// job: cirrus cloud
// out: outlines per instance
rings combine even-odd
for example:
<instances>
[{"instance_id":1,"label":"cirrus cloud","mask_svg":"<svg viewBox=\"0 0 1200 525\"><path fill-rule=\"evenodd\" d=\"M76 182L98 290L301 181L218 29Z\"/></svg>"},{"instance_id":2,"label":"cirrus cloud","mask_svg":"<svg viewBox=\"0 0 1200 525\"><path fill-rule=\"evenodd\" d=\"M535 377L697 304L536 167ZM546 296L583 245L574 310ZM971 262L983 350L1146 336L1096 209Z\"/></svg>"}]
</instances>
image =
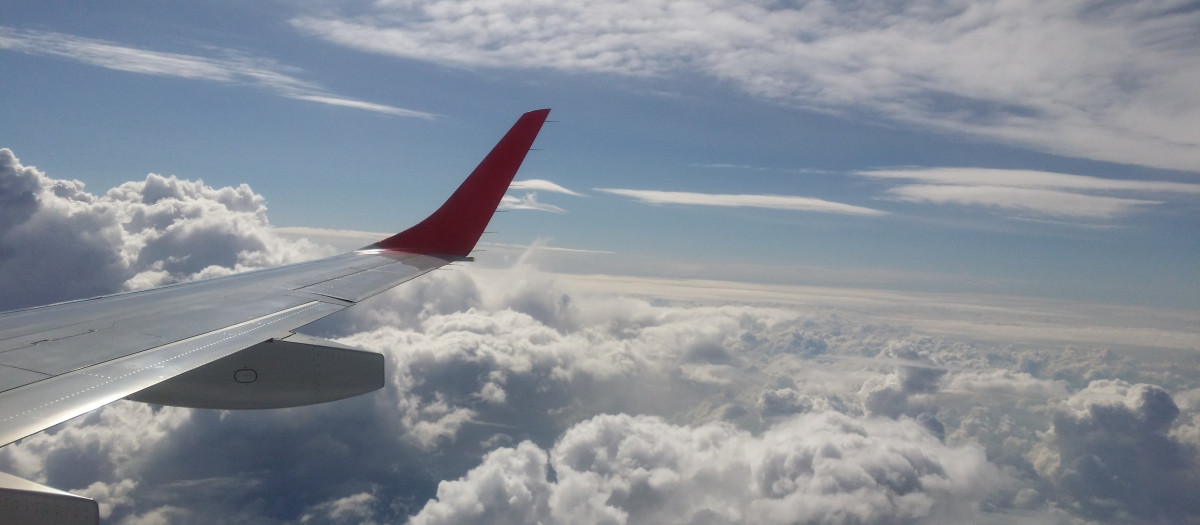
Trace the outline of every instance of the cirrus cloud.
<instances>
[{"instance_id":1,"label":"cirrus cloud","mask_svg":"<svg viewBox=\"0 0 1200 525\"><path fill-rule=\"evenodd\" d=\"M1111 219L1127 215L1170 200L1194 199L1194 195L1200 194L1200 184L1165 181L1117 179L1030 170L943 167L935 168L882 169L856 172L855 175L887 181L898 180L907 183L885 190L892 199L903 201L987 207L1037 215L1082 219ZM1128 194L1153 195L1157 200L1130 198Z\"/></svg>"},{"instance_id":2,"label":"cirrus cloud","mask_svg":"<svg viewBox=\"0 0 1200 525\"><path fill-rule=\"evenodd\" d=\"M76 61L113 70L150 75L175 77L257 87L287 98L358 109L395 116L432 119L434 114L334 95L315 83L297 78L298 68L282 65L273 60L252 57L230 50L224 50L226 57L216 58L135 48L108 41L52 32L14 29L0 26L0 50L11 50L33 55L44 55Z\"/></svg>"},{"instance_id":3,"label":"cirrus cloud","mask_svg":"<svg viewBox=\"0 0 1200 525\"><path fill-rule=\"evenodd\" d=\"M884 211L808 197L779 195L743 194L717 194L671 191L624 189L612 188L593 188L597 191L629 197L644 203L653 204L668 204L731 207L745 207L844 214L866 216L877 216L888 215Z\"/></svg>"},{"instance_id":4,"label":"cirrus cloud","mask_svg":"<svg viewBox=\"0 0 1200 525\"><path fill-rule=\"evenodd\" d=\"M732 84L750 94L787 105L837 113L868 114L919 128L966 134L1058 154L1173 169L1198 170L1200 99L1195 72L1200 71L1196 27L1200 13L1177 0L1159 0L1122 4L1085 0L1045 3L912 0L898 3L879 0L849 4L827 1L789 3L724 0L659 0L643 2L444 1L428 2L378 2L363 10L351 7L296 17L290 22L301 31L349 48L456 66L538 68L647 77L699 74Z\"/></svg>"}]
</instances>

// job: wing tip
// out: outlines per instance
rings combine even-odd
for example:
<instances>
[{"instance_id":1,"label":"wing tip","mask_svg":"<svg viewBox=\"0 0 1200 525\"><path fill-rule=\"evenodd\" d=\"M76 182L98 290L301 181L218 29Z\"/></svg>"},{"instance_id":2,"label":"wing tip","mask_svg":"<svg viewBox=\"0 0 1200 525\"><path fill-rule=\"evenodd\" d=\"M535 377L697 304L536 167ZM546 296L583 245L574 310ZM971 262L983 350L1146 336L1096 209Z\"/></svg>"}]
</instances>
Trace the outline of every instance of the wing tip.
<instances>
[{"instance_id":1,"label":"wing tip","mask_svg":"<svg viewBox=\"0 0 1200 525\"><path fill-rule=\"evenodd\" d=\"M368 248L419 254L446 256L459 258L468 256L478 241L546 120L550 112L550 107L525 112L452 195L432 214L414 226L374 244Z\"/></svg>"}]
</instances>

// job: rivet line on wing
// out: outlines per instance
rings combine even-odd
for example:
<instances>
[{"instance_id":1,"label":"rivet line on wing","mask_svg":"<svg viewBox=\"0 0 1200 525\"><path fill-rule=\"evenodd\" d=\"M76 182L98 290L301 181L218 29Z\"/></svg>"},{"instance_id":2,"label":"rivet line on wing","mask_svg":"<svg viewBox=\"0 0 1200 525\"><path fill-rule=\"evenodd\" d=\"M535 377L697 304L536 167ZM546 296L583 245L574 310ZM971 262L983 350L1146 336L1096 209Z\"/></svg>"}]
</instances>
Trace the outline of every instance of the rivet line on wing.
<instances>
[{"instance_id":1,"label":"rivet line on wing","mask_svg":"<svg viewBox=\"0 0 1200 525\"><path fill-rule=\"evenodd\" d=\"M88 373L82 374L101 379L107 380L75 392L31 408L3 419L0 422L6 422L40 410L78 396L111 383L160 366L168 362L254 331L263 326L267 326L289 318L316 307L317 303L308 303L285 315L268 320L254 321L247 325L249 328L177 355L126 373L120 376L112 377Z\"/></svg>"}]
</instances>

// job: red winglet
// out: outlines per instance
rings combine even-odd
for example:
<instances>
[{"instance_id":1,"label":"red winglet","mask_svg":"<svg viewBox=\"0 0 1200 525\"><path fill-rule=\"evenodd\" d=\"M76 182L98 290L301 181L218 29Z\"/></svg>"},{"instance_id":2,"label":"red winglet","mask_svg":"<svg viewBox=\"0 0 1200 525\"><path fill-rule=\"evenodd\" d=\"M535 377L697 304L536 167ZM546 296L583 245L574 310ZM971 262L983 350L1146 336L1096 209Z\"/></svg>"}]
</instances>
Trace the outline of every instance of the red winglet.
<instances>
[{"instance_id":1,"label":"red winglet","mask_svg":"<svg viewBox=\"0 0 1200 525\"><path fill-rule=\"evenodd\" d=\"M525 113L442 206L415 226L377 243L371 247L410 253L465 257L471 252L491 218L551 110L542 109Z\"/></svg>"}]
</instances>

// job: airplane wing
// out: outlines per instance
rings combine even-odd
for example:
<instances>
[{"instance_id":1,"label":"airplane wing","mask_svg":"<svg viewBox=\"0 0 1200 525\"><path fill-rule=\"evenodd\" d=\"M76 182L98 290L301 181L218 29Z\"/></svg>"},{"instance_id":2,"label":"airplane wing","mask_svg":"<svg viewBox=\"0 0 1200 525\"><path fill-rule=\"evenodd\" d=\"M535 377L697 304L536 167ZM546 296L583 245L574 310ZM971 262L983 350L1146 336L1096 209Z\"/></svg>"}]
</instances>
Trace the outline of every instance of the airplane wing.
<instances>
[{"instance_id":1,"label":"airplane wing","mask_svg":"<svg viewBox=\"0 0 1200 525\"><path fill-rule=\"evenodd\" d=\"M526 112L440 208L411 228L359 250L329 258L204 280L14 311L0 314L0 447L122 398L164 405L227 409L287 407L325 402L373 391L384 386L382 355L299 334L293 330L454 261L467 260L546 119L549 109ZM0 472L0 523L98 523L96 502Z\"/></svg>"}]
</instances>

